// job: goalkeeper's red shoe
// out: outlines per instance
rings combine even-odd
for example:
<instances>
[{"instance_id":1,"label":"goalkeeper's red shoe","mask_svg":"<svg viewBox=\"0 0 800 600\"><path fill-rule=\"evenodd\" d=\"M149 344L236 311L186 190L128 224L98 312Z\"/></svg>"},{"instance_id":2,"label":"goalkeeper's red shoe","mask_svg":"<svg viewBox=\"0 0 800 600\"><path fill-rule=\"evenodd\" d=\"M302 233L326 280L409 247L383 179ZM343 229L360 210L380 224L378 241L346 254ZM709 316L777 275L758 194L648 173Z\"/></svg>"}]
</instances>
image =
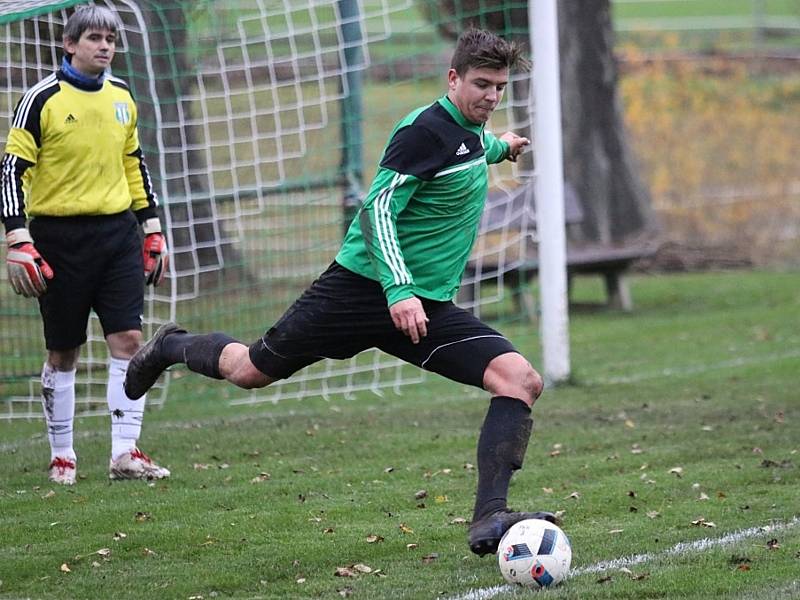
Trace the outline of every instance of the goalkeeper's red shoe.
<instances>
[{"instance_id":1,"label":"goalkeeper's red shoe","mask_svg":"<svg viewBox=\"0 0 800 600\"><path fill-rule=\"evenodd\" d=\"M55 457L49 465L48 469L49 481L63 485L74 485L76 481L76 463L75 459L60 457Z\"/></svg>"},{"instance_id":2,"label":"goalkeeper's red shoe","mask_svg":"<svg viewBox=\"0 0 800 600\"><path fill-rule=\"evenodd\" d=\"M496 553L500 540L509 528L520 521L528 519L542 519L557 525L557 517L551 512L515 512L507 508L490 514L472 523L469 530L469 543L471 551L480 556Z\"/></svg>"},{"instance_id":3,"label":"goalkeeper's red shoe","mask_svg":"<svg viewBox=\"0 0 800 600\"><path fill-rule=\"evenodd\" d=\"M173 333L185 331L172 321L161 326L149 342L140 348L130 361L124 383L124 390L129 399L136 400L142 396L154 385L161 373L172 364L164 358L162 350L163 341L166 336Z\"/></svg>"}]
</instances>

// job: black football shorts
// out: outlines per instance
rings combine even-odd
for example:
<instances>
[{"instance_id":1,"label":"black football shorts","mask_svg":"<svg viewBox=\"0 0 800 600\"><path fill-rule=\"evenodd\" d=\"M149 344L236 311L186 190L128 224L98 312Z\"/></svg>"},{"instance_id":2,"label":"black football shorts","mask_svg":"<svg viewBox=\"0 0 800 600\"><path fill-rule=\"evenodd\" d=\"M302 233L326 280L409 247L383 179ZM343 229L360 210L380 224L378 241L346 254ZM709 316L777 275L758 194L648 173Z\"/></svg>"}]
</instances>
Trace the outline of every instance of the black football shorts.
<instances>
[{"instance_id":1,"label":"black football shorts","mask_svg":"<svg viewBox=\"0 0 800 600\"><path fill-rule=\"evenodd\" d=\"M47 350L68 350L86 343L88 319L92 309L98 316L105 335L130 330L140 330L143 311L144 284L142 246L137 220L131 211L112 215L64 217L34 217L29 226L36 248L53 269L54 279L47 281L47 290L39 299Z\"/></svg>"},{"instance_id":2,"label":"black football shorts","mask_svg":"<svg viewBox=\"0 0 800 600\"><path fill-rule=\"evenodd\" d=\"M262 338L250 346L249 353L253 364L266 375L275 379L285 378L304 367L324 358L343 359L349 358L364 350L374 347L410 363L458 382L482 388L484 371L492 359L502 354L516 351L511 342L502 335L450 301L443 302L421 299L429 321L427 328L428 334L415 345L403 332L396 329L390 315L385 296L379 283L352 272L334 262L294 303Z\"/></svg>"}]
</instances>

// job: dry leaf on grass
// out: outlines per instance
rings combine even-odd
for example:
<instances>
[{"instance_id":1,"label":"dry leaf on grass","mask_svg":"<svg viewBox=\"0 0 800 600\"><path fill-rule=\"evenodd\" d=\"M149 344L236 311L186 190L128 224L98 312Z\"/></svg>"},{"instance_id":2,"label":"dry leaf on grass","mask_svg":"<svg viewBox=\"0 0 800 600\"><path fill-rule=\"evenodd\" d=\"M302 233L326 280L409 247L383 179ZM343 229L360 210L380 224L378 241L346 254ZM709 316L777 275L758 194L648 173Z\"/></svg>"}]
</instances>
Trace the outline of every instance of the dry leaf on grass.
<instances>
[{"instance_id":1,"label":"dry leaf on grass","mask_svg":"<svg viewBox=\"0 0 800 600\"><path fill-rule=\"evenodd\" d=\"M384 537L377 535L371 534L366 537L366 542L369 543L378 543L384 541Z\"/></svg>"}]
</instances>

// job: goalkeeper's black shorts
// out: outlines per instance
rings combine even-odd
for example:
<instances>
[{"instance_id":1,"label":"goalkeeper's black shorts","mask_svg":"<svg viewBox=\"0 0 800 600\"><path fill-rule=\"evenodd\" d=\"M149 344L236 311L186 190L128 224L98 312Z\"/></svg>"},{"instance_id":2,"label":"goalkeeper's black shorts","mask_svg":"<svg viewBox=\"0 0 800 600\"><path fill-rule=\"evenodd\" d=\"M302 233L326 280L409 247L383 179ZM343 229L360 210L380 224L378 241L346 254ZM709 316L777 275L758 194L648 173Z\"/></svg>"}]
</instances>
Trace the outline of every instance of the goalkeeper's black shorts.
<instances>
[{"instance_id":1,"label":"goalkeeper's black shorts","mask_svg":"<svg viewBox=\"0 0 800 600\"><path fill-rule=\"evenodd\" d=\"M482 388L484 371L492 359L502 354L516 351L511 342L502 335L450 301L443 302L421 299L428 318L427 335L417 344L394 326L380 284L333 263L303 294L262 338L250 346L249 355L254 365L267 376L276 379L285 378L304 367L324 358L347 359L368 348L377 348L400 359L458 382Z\"/></svg>"},{"instance_id":2,"label":"goalkeeper's black shorts","mask_svg":"<svg viewBox=\"0 0 800 600\"><path fill-rule=\"evenodd\" d=\"M87 339L87 325L91 310L97 314L105 336L127 330L141 330L144 301L144 284L142 246L137 220L130 210L113 215L58 217L40 216L32 219L29 226L36 248L53 269L54 279L47 281L47 292L38 298L43 322L47 350L69 350L83 345Z\"/></svg>"}]
</instances>

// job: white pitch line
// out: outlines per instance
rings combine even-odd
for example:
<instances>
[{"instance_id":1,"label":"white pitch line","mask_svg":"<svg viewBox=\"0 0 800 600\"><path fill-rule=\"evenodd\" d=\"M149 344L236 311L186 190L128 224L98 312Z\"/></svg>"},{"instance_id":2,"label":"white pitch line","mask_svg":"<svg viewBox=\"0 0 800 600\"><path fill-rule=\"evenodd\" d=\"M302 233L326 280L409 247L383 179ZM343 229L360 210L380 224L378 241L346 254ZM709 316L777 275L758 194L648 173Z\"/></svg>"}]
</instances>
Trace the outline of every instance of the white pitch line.
<instances>
[{"instance_id":1,"label":"white pitch line","mask_svg":"<svg viewBox=\"0 0 800 600\"><path fill-rule=\"evenodd\" d=\"M688 375L695 375L717 370L778 361L788 359L800 358L800 350L754 357L739 357L716 363L701 365L694 365L682 367L670 367L654 372L643 372L628 376L606 377L598 377L586 383L589 385L603 385L626 384L666 377L680 377Z\"/></svg>"},{"instance_id":2,"label":"white pitch line","mask_svg":"<svg viewBox=\"0 0 800 600\"><path fill-rule=\"evenodd\" d=\"M570 570L567 579L584 575L619 569L648 562L660 560L672 556L701 552L713 548L733 544L763 534L776 532L793 528L800 524L800 517L795 517L787 523L781 523L735 531L718 538L705 538L689 542L681 542L666 550L656 553L648 553L617 558ZM515 587L507 584L473 590L463 595L451 598L450 600L488 600L499 594L514 591Z\"/></svg>"}]
</instances>

